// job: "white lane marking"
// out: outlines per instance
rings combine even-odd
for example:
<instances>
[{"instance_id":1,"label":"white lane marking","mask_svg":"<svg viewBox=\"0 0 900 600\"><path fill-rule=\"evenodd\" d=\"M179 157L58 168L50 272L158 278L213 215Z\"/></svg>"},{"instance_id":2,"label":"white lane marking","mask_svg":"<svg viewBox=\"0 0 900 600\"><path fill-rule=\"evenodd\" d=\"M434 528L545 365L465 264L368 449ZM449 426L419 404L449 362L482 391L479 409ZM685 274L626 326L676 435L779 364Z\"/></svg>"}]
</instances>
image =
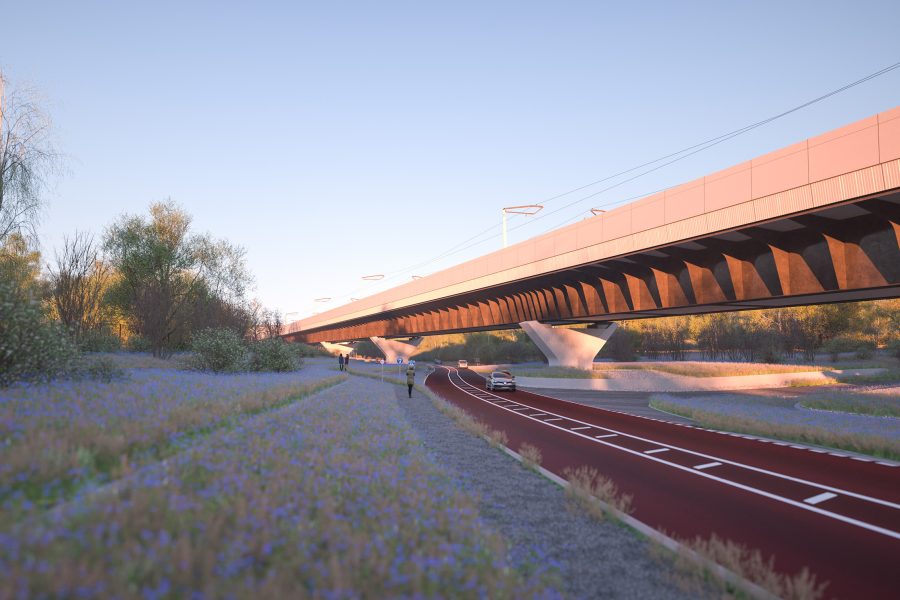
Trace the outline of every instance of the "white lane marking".
<instances>
[{"instance_id":1,"label":"white lane marking","mask_svg":"<svg viewBox=\"0 0 900 600\"><path fill-rule=\"evenodd\" d=\"M568 420L619 434L637 440L668 447L703 458L722 461L724 463L775 477L848 496L900 510L900 504L872 497L842 489L776 472L731 460L717 457L691 450L615 430L608 427L595 425L570 417L562 417ZM527 393L578 407L585 406L580 404L531 392ZM471 394L453 382L448 373L448 380L456 387L465 393ZM894 467L899 465L877 461L877 464ZM457 372L457 376L466 385L472 385L465 382ZM719 431L727 435L738 435ZM806 446L795 446L805 450ZM524 406L529 406L528 404L520 403ZM582 435L577 432L573 435ZM539 422L547 422L545 419ZM610 445L614 447L619 448L619 446ZM550 412L546 414L557 414ZM670 463L660 460L660 462Z\"/></svg>"},{"instance_id":2,"label":"white lane marking","mask_svg":"<svg viewBox=\"0 0 900 600\"><path fill-rule=\"evenodd\" d=\"M606 434L604 435L598 435L593 437L596 439L600 439L613 437L617 437L619 435L617 434Z\"/></svg>"},{"instance_id":3,"label":"white lane marking","mask_svg":"<svg viewBox=\"0 0 900 600\"><path fill-rule=\"evenodd\" d=\"M541 394L533 390L527 390L528 393L532 395L578 406L589 406L598 410L624 415L633 418L656 421L670 425L686 428L699 429L709 433L715 433L724 434L724 431L704 428L695 426L688 423L684 423L654 418L643 415L627 412L606 407L597 407L578 402L563 399L558 397ZM882 466L895 467L900 466L900 463L894 463L877 461L873 459L859 458L848 455L843 455L844 458L849 458L866 462L873 462ZM767 443L783 446L790 446L790 444L756 436L748 436L748 438L758 442ZM812 450L812 448L807 446L798 447L807 450ZM653 409L662 412L667 412L657 409Z\"/></svg>"},{"instance_id":4,"label":"white lane marking","mask_svg":"<svg viewBox=\"0 0 900 600\"><path fill-rule=\"evenodd\" d=\"M519 407L517 408L512 408L511 410L519 411L526 410L531 410L527 407Z\"/></svg>"},{"instance_id":5,"label":"white lane marking","mask_svg":"<svg viewBox=\"0 0 900 600\"><path fill-rule=\"evenodd\" d=\"M652 454L666 452L670 450L669 448L657 448L650 450L644 451L645 454Z\"/></svg>"},{"instance_id":6,"label":"white lane marking","mask_svg":"<svg viewBox=\"0 0 900 600\"><path fill-rule=\"evenodd\" d=\"M543 422L547 422L558 421L565 420L562 418L550 418L552 419L547 419L543 420ZM525 416L527 416L526 414Z\"/></svg>"},{"instance_id":7,"label":"white lane marking","mask_svg":"<svg viewBox=\"0 0 900 600\"><path fill-rule=\"evenodd\" d=\"M862 462L872 462L872 460L868 458L858 457L852 456L854 457L849 457L853 460L859 461Z\"/></svg>"},{"instance_id":8,"label":"white lane marking","mask_svg":"<svg viewBox=\"0 0 900 600\"><path fill-rule=\"evenodd\" d=\"M535 417L546 416L546 413L539 413L535 414L529 416Z\"/></svg>"},{"instance_id":9,"label":"white lane marking","mask_svg":"<svg viewBox=\"0 0 900 600\"><path fill-rule=\"evenodd\" d=\"M695 469L699 469L701 470L714 467L720 466L723 464L720 462L710 462L712 463L708 463L694 466L693 468Z\"/></svg>"},{"instance_id":10,"label":"white lane marking","mask_svg":"<svg viewBox=\"0 0 900 600\"><path fill-rule=\"evenodd\" d=\"M804 502L809 504L816 505L827 500L837 497L837 494L829 492L824 492L822 493L805 499Z\"/></svg>"},{"instance_id":11,"label":"white lane marking","mask_svg":"<svg viewBox=\"0 0 900 600\"><path fill-rule=\"evenodd\" d=\"M549 424L549 426L576 436L582 437L621 451L680 470L687 472L779 502L800 508L896 539L900 539L900 533L875 525L823 509L769 492L690 468L614 444L592 438L584 434L566 429L557 425ZM900 509L900 506L893 503L841 490L836 490L851 496ZM830 489L834 488L775 473L770 473L774 476L796 481L815 487ZM451 380L449 373L456 372L461 381L466 385L470 385L458 375L457 371L448 369L448 380L455 387L464 393L475 397ZM731 464L760 472L769 473L765 470L722 459ZM701 456L705 456L700 453L682 449L682 451ZM622 434L628 437L639 439L644 439L630 434ZM532 419L541 423L547 423L547 420ZM520 413L513 413L528 418L532 418L527 415ZM576 419L565 417L571 421L581 422Z\"/></svg>"},{"instance_id":12,"label":"white lane marking","mask_svg":"<svg viewBox=\"0 0 900 600\"><path fill-rule=\"evenodd\" d=\"M584 426L580 427L576 427L571 429L572 431L576 431L589 429L592 427L588 426Z\"/></svg>"}]
</instances>

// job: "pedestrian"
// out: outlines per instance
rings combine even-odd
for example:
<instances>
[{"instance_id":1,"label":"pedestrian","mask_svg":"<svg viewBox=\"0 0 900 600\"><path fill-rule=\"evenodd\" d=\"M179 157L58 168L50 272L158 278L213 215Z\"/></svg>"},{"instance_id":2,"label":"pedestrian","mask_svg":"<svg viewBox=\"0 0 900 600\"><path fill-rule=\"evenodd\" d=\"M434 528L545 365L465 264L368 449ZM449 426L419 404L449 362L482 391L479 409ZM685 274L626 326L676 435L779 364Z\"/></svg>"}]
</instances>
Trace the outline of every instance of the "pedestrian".
<instances>
[{"instance_id":1,"label":"pedestrian","mask_svg":"<svg viewBox=\"0 0 900 600\"><path fill-rule=\"evenodd\" d=\"M344 356L344 360L345 370L348 370L349 372L349 353L345 355Z\"/></svg>"},{"instance_id":2,"label":"pedestrian","mask_svg":"<svg viewBox=\"0 0 900 600\"><path fill-rule=\"evenodd\" d=\"M415 381L415 368L413 365L409 365L406 374L406 380L408 388L408 395L411 399L411 395Z\"/></svg>"},{"instance_id":3,"label":"pedestrian","mask_svg":"<svg viewBox=\"0 0 900 600\"><path fill-rule=\"evenodd\" d=\"M339 368L342 372L344 369L344 356L343 354L339 354Z\"/></svg>"}]
</instances>

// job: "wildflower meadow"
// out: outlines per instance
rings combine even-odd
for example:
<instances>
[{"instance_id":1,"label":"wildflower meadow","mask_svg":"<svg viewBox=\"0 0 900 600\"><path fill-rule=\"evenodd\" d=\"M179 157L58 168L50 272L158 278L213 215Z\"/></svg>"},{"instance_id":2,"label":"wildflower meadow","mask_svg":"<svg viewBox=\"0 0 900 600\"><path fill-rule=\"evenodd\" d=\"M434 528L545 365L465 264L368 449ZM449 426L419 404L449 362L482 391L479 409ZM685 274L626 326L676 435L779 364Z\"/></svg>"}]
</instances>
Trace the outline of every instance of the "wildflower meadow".
<instances>
[{"instance_id":1,"label":"wildflower meadow","mask_svg":"<svg viewBox=\"0 0 900 600\"><path fill-rule=\"evenodd\" d=\"M372 383L356 378L335 385L334 373L320 366L285 375L207 375L174 371L134 370L129 381L106 384L78 382L6 389L0 394L3 518L0 531L0 598L121 597L156 598L258 597L337 598L419 596L498 597L554 597L553 575L540 565L513 568L502 539L484 527L475 502L432 462L388 395L371 393ZM310 391L330 385L330 389L309 396Z\"/></svg>"}]
</instances>

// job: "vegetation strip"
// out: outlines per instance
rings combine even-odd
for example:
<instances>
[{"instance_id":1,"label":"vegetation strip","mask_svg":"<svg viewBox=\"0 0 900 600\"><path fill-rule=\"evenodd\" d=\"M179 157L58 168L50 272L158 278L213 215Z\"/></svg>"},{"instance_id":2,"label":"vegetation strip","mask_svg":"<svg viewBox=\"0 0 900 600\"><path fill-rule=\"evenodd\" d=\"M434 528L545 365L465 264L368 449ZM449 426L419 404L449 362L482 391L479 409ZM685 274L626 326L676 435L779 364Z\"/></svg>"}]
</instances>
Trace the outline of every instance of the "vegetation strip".
<instances>
[{"instance_id":1,"label":"vegetation strip","mask_svg":"<svg viewBox=\"0 0 900 600\"><path fill-rule=\"evenodd\" d=\"M655 409L692 419L700 426L712 429L805 443L846 450L863 454L896 460L900 460L900 441L886 437L830 430L809 425L799 425L762 420L757 418L724 414L682 405L653 396L650 400L650 406Z\"/></svg>"},{"instance_id":2,"label":"vegetation strip","mask_svg":"<svg viewBox=\"0 0 900 600\"><path fill-rule=\"evenodd\" d=\"M5 440L0 455L0 499L3 512L1 528L38 509L44 509L129 473L138 465L167 457L239 418L278 408L344 380L344 376L330 377L309 384L287 375L242 375L224 379L209 375L168 371L164 376L147 375L144 379L106 384L83 382L42 385L44 400L38 403L31 398L32 387L9 388L0 394L0 440Z\"/></svg>"}]
</instances>

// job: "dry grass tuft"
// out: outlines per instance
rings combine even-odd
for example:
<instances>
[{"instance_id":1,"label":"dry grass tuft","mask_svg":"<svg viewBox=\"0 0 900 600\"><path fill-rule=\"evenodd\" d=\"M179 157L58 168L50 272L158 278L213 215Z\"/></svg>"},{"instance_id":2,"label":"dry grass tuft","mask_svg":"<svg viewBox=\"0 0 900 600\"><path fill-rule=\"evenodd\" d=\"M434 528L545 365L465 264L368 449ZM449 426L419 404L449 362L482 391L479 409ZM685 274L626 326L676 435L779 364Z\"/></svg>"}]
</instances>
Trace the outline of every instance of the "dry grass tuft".
<instances>
[{"instance_id":1,"label":"dry grass tuft","mask_svg":"<svg viewBox=\"0 0 900 600\"><path fill-rule=\"evenodd\" d=\"M518 451L522 459L522 463L528 468L535 470L541 465L542 459L541 451L537 447L527 443L523 443L520 447Z\"/></svg>"},{"instance_id":2,"label":"dry grass tuft","mask_svg":"<svg viewBox=\"0 0 900 600\"><path fill-rule=\"evenodd\" d=\"M498 430L493 430L490 434L490 441L493 446L497 448L502 448L508 446L509 440L507 435L504 431Z\"/></svg>"},{"instance_id":3,"label":"dry grass tuft","mask_svg":"<svg viewBox=\"0 0 900 600\"><path fill-rule=\"evenodd\" d=\"M719 570L700 565L691 555L691 551L706 560L721 566L746 581L779 598L786 600L816 600L823 597L828 582L818 582L816 577L806 568L793 575L782 574L775 570L773 557L765 560L759 550L752 549L732 541L722 539L714 534L708 539L696 538L689 541L681 541L683 550L675 556L675 565L679 575L678 584L686 590L695 590L706 588L711 585L726 597L738 595L733 583L726 580Z\"/></svg>"},{"instance_id":4,"label":"dry grass tuft","mask_svg":"<svg viewBox=\"0 0 900 600\"><path fill-rule=\"evenodd\" d=\"M568 467L563 473L569 484L566 488L566 495L573 501L588 511L591 515L600 520L604 519L605 511L599 500L609 507L611 515L615 517L628 514L633 510L631 505L632 496L628 494L621 494L612 480L602 475L594 468L584 466L573 469Z\"/></svg>"}]
</instances>

